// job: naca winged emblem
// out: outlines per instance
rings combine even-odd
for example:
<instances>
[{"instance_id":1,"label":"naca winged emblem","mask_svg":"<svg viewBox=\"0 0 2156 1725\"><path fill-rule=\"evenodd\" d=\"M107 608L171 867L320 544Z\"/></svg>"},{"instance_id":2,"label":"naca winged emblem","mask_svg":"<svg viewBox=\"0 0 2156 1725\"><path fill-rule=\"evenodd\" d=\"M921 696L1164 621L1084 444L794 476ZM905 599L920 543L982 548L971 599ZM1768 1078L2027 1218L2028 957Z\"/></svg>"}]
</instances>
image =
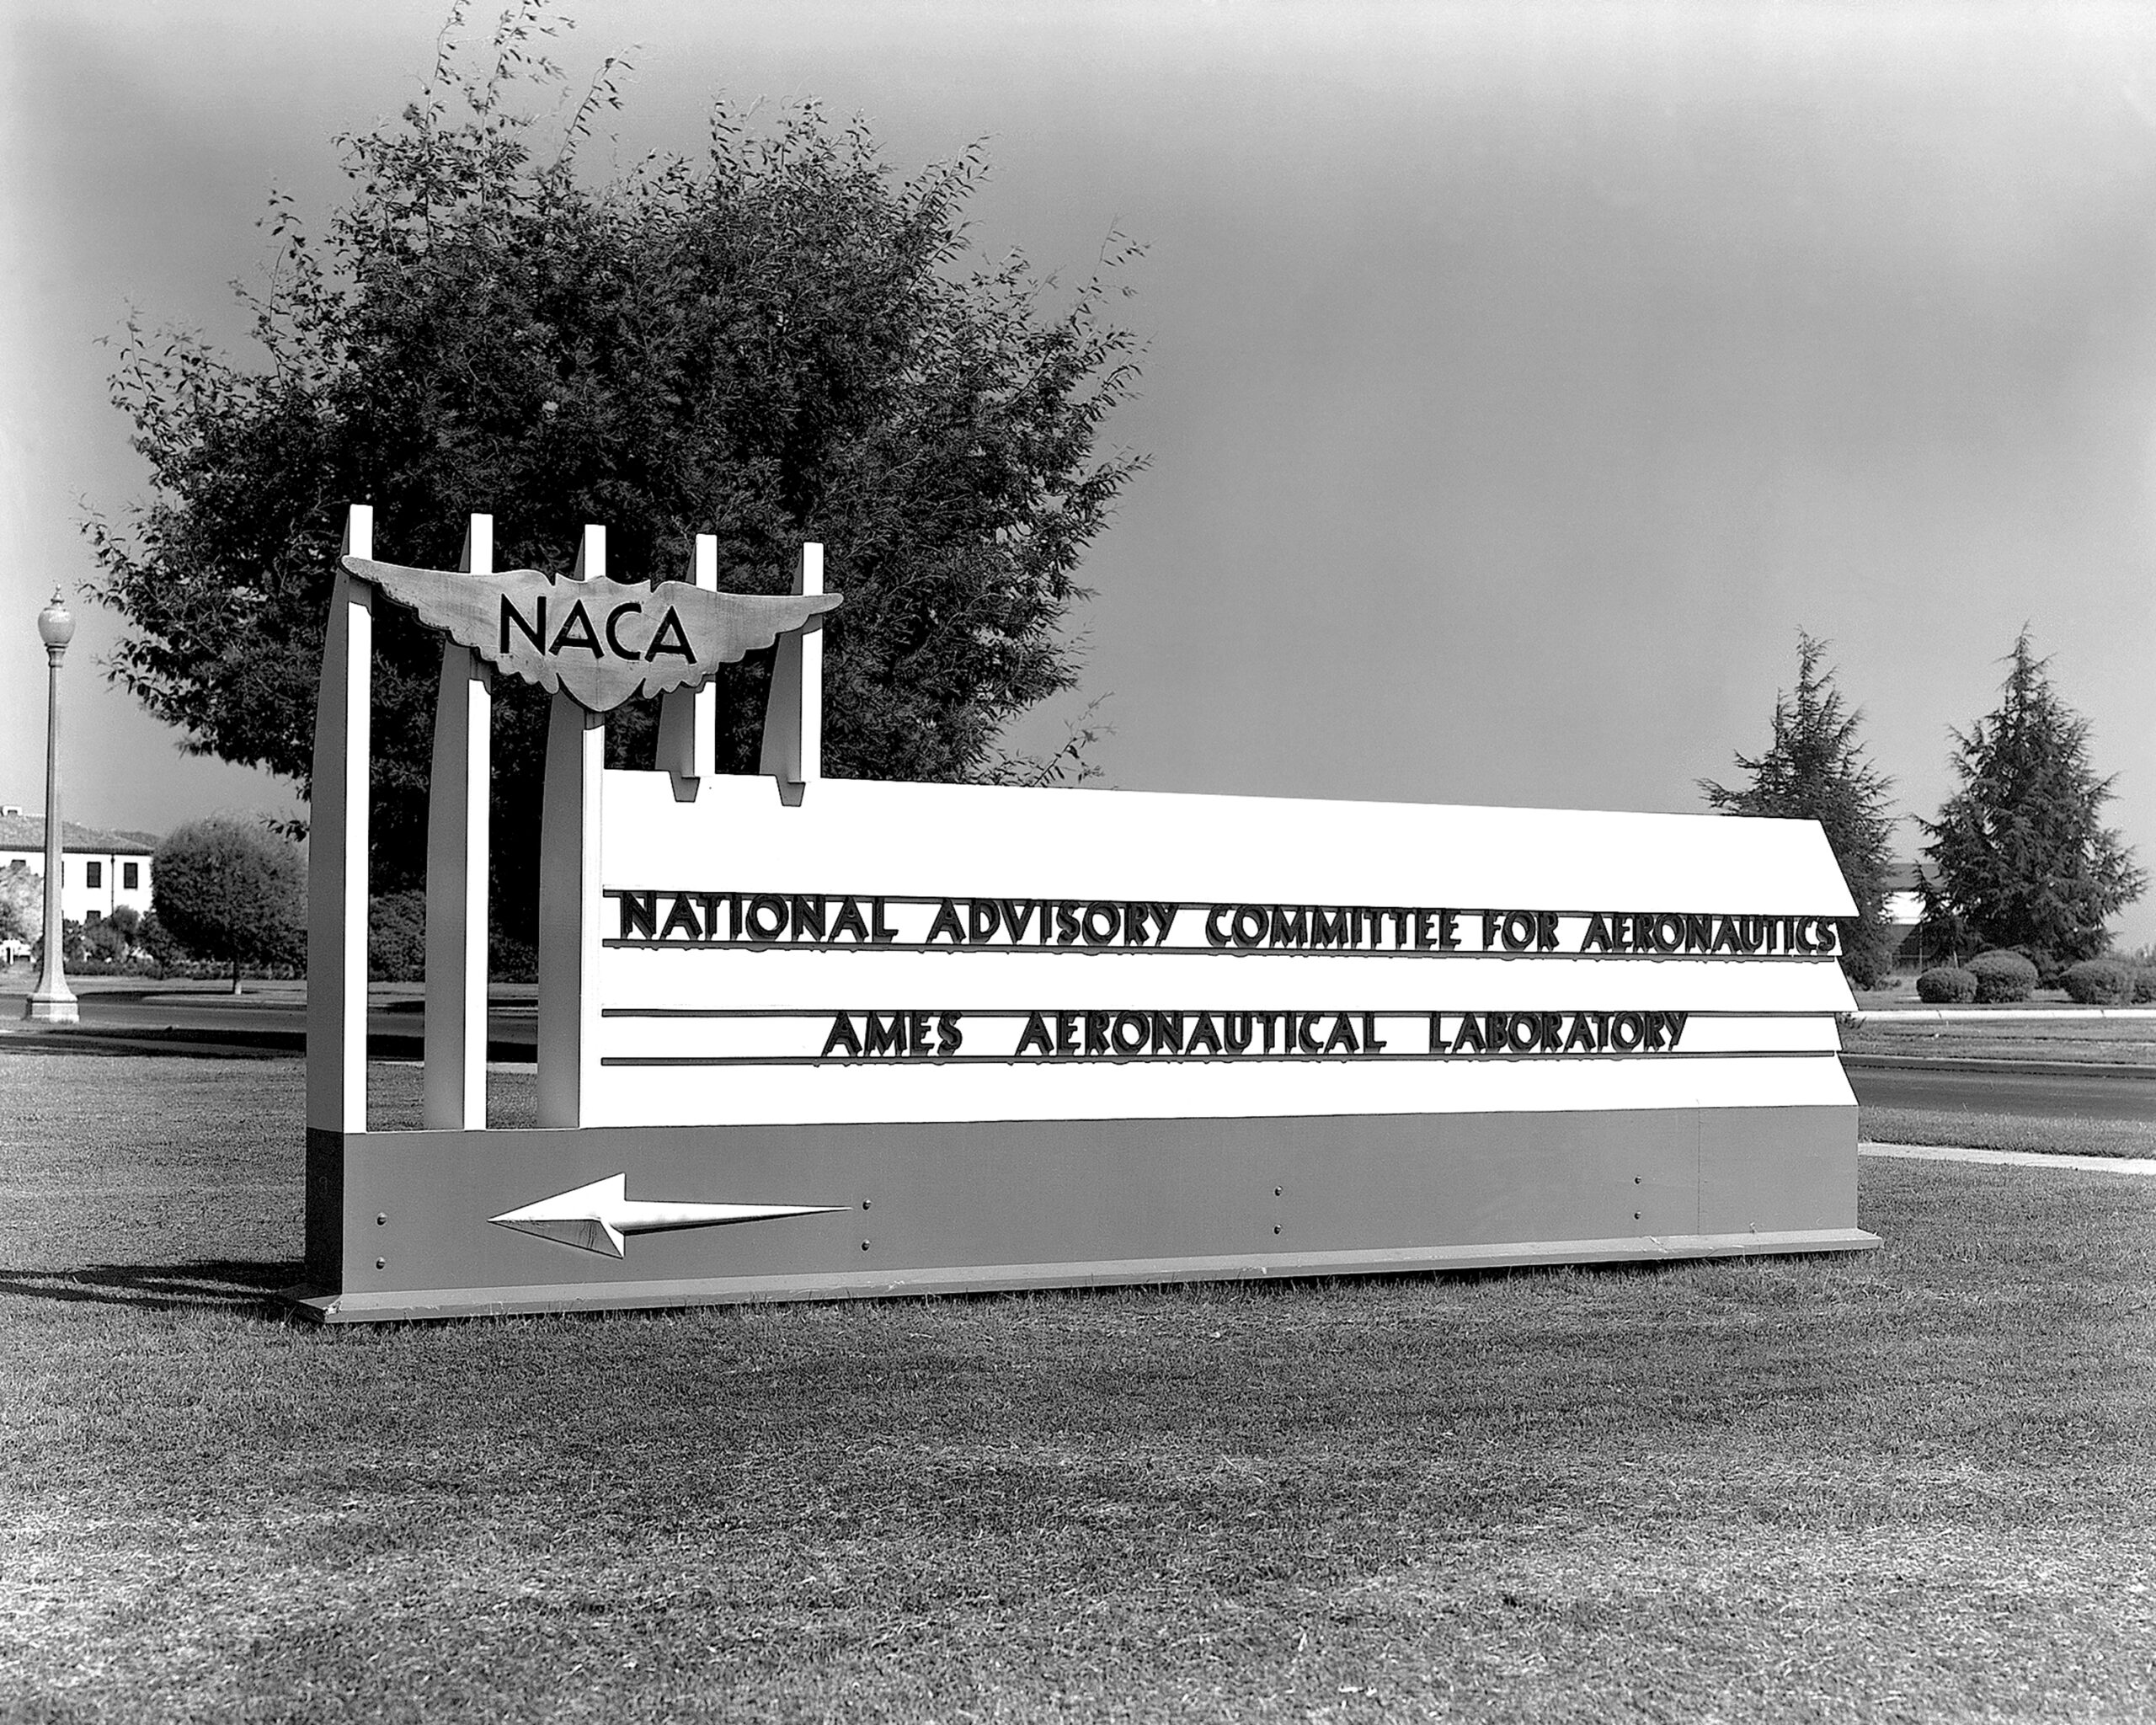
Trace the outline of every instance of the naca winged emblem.
<instances>
[{"instance_id":1,"label":"naca winged emblem","mask_svg":"<svg viewBox=\"0 0 2156 1725\"><path fill-rule=\"evenodd\" d=\"M407 567L347 555L342 565L503 671L571 697L590 712L602 714L631 699L701 685L716 670L792 633L816 629L842 599L840 594L776 596L718 592L680 581L643 583L563 579L527 569L489 574Z\"/></svg>"}]
</instances>

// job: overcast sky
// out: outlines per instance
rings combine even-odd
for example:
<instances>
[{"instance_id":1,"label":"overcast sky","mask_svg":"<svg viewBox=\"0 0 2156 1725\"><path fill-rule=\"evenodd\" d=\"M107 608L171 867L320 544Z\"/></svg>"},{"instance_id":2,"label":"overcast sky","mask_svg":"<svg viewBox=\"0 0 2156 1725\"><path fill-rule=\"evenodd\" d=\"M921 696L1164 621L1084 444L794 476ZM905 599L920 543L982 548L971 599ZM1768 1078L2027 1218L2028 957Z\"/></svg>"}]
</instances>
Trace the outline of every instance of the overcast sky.
<instances>
[{"instance_id":1,"label":"overcast sky","mask_svg":"<svg viewBox=\"0 0 2156 1725\"><path fill-rule=\"evenodd\" d=\"M1949 787L1946 732L1993 704L2003 655L2025 620L2120 785L2116 820L2156 864L2156 8L1913 5L845 4L584 4L563 57L586 72L611 48L635 62L619 148L694 147L713 93L859 111L905 169L987 138L995 175L976 209L981 244L1082 273L1114 229L1148 245L1125 314L1149 342L1143 392L1111 433L1154 457L1089 562L1087 693L1107 695L1107 780L1123 788L1604 808L1696 809L1694 781L1761 747L1801 628L1823 636L1904 809L1930 814ZM102 384L128 305L245 350L227 280L259 269L264 197L281 185L319 222L342 190L330 137L393 114L430 61L441 0L295 5L10 0L0 180L0 799L39 807L44 748L40 603L88 574L78 519L141 496L142 473ZM83 606L63 749L72 818L159 830L214 807L291 807L286 787L191 758L100 675L117 623ZM2156 940L2155 901L2119 924L2129 944ZM1052 747L1068 707L1025 731Z\"/></svg>"}]
</instances>

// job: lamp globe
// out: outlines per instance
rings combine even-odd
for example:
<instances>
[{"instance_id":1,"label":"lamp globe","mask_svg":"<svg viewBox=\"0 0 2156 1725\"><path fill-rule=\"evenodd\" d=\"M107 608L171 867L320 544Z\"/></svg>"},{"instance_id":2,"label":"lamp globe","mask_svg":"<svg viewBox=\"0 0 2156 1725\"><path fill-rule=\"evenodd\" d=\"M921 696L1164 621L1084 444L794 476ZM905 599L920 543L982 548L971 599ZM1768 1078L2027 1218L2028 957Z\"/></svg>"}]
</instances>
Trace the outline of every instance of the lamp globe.
<instances>
[{"instance_id":1,"label":"lamp globe","mask_svg":"<svg viewBox=\"0 0 2156 1725\"><path fill-rule=\"evenodd\" d=\"M64 650L72 639L74 630L74 620L64 605L61 593L56 589L51 601L38 615L38 628L41 639L50 652L57 653Z\"/></svg>"}]
</instances>

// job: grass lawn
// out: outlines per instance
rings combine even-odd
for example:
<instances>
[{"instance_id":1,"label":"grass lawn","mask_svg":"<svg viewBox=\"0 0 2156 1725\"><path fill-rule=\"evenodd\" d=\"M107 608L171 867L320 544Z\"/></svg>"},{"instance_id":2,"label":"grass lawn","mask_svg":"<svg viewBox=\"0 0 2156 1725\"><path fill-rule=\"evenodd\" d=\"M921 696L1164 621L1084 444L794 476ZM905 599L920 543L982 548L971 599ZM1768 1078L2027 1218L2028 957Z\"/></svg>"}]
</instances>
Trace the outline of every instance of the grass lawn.
<instances>
[{"instance_id":1,"label":"grass lawn","mask_svg":"<svg viewBox=\"0 0 2156 1725\"><path fill-rule=\"evenodd\" d=\"M1944 1058L1968 1057L2068 1061L2128 1065L2156 1065L2156 1021L2063 1017L2049 1020L1972 1018L1944 1022L1870 1020L1842 1027L1841 1044L1846 1052Z\"/></svg>"},{"instance_id":2,"label":"grass lawn","mask_svg":"<svg viewBox=\"0 0 2156 1725\"><path fill-rule=\"evenodd\" d=\"M1866 1106L1860 1109L1860 1135L1866 1140L1892 1143L2133 1158L2156 1158L2156 1123L2103 1119L2046 1118L2001 1114Z\"/></svg>"},{"instance_id":3,"label":"grass lawn","mask_svg":"<svg viewBox=\"0 0 2156 1725\"><path fill-rule=\"evenodd\" d=\"M501 1322L357 1332L298 1328L267 1314L263 1293L291 1277L300 1236L298 1063L0 1055L0 1716L19 1720L673 1719L1989 1719L2156 1717L2156 1193L2144 1179L2066 1171L1865 1162L1860 1220L1888 1243L1857 1258ZM414 1105L416 1072L377 1071L382 1114Z\"/></svg>"}]
</instances>

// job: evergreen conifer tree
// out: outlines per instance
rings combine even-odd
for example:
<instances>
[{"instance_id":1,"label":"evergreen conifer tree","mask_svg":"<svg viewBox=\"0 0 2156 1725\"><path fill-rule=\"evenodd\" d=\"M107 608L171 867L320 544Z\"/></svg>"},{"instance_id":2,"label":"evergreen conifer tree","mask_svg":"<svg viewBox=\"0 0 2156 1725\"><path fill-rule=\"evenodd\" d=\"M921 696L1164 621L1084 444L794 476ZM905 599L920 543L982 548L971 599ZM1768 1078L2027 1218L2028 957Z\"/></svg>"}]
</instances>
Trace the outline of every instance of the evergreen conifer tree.
<instances>
[{"instance_id":1,"label":"evergreen conifer tree","mask_svg":"<svg viewBox=\"0 0 2156 1725\"><path fill-rule=\"evenodd\" d=\"M2057 695L2047 676L2049 661L2035 657L2025 627L2013 644L2000 706L1964 732L1955 730L1951 766L1961 784L1934 821L1919 820L1928 838L1924 887L1926 941L1962 952L1993 947L2024 948L2044 973L2102 953L2111 943L2105 919L2141 896L2147 879L2116 830L2101 825L2102 806L2113 797L2114 777L2098 777L2089 761L2089 724Z\"/></svg>"},{"instance_id":2,"label":"evergreen conifer tree","mask_svg":"<svg viewBox=\"0 0 2156 1725\"><path fill-rule=\"evenodd\" d=\"M1820 822L1858 911L1856 917L1838 921L1841 963L1854 986L1871 987L1891 969L1894 943L1883 916L1891 868L1892 816L1886 811L1892 782L1868 761L1858 737L1862 712L1846 708L1834 681L1834 670L1822 664L1826 644L1800 631L1798 676L1794 694L1778 692L1769 749L1759 757L1736 756L1738 769L1750 777L1750 783L1733 789L1708 779L1698 782L1710 806L1721 812L1746 816L1815 820Z\"/></svg>"}]
</instances>

